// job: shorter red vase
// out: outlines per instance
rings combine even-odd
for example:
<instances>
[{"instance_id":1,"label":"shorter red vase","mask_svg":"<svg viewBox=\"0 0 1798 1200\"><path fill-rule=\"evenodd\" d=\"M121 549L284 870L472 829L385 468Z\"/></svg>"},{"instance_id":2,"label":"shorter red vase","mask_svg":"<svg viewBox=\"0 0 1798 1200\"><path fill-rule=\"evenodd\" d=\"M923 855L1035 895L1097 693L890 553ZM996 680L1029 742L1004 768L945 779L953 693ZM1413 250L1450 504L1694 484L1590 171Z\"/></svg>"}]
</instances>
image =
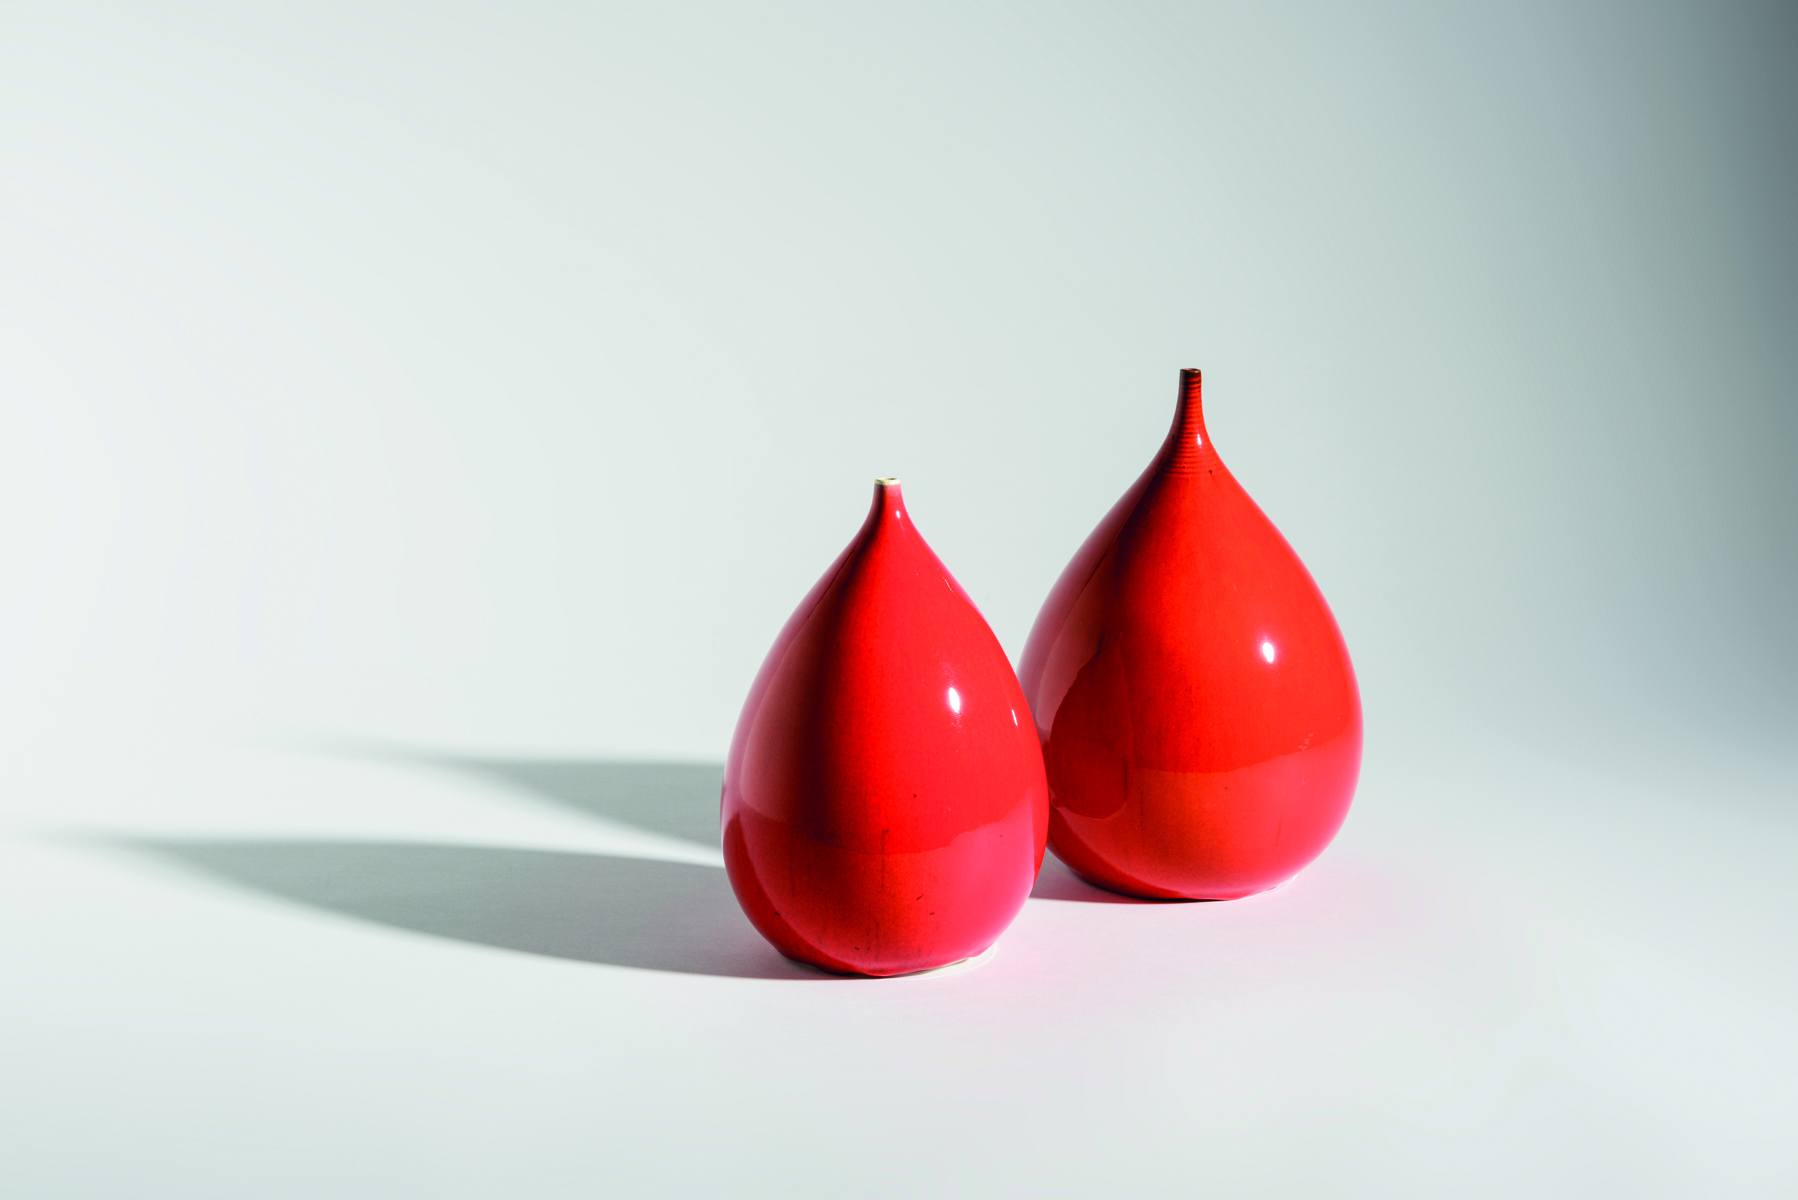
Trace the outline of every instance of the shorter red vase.
<instances>
[{"instance_id":1,"label":"shorter red vase","mask_svg":"<svg viewBox=\"0 0 1798 1200\"><path fill-rule=\"evenodd\" d=\"M1047 599L1028 640L1020 674L1043 744L1051 797L1050 847L1078 875L1111 890L1152 898L1238 898L1278 885L1319 855L1343 823L1354 791L1361 757L1362 717L1354 671L1334 617L1298 556L1220 461L1202 420L1199 372L1183 372L1174 423L1161 452L1079 549Z\"/></svg>"},{"instance_id":2,"label":"shorter red vase","mask_svg":"<svg viewBox=\"0 0 1798 1200\"><path fill-rule=\"evenodd\" d=\"M1048 793L1039 745L1019 683L1002 648L974 605L913 527L896 481L882 479L862 531L810 592L779 634L751 689L731 744L722 796L723 848L731 884L749 920L783 955L831 970L885 977L943 966L984 952L1019 913L1032 887L1045 849Z\"/></svg>"}]
</instances>

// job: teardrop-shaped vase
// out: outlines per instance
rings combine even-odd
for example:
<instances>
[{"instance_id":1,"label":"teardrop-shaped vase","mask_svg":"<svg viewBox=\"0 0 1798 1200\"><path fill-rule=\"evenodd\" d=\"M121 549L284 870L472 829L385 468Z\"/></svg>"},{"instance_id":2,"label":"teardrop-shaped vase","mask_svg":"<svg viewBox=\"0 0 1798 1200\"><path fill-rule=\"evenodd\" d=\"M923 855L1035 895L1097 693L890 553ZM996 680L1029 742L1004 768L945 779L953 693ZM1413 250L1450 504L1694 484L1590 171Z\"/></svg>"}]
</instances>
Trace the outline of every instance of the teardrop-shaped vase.
<instances>
[{"instance_id":1,"label":"teardrop-shaped vase","mask_svg":"<svg viewBox=\"0 0 1798 1200\"><path fill-rule=\"evenodd\" d=\"M1298 556L1219 460L1203 424L1199 371L1184 371L1172 430L1159 455L1089 536L1055 585L1028 639L1020 675L1042 741L1051 798L1049 846L1074 872L1106 889L1151 898L1231 899L1266 890L1293 876L1325 849L1345 819L1361 766L1362 716L1352 665L1332 613Z\"/></svg>"},{"instance_id":2,"label":"teardrop-shaped vase","mask_svg":"<svg viewBox=\"0 0 1798 1200\"><path fill-rule=\"evenodd\" d=\"M911 524L896 480L882 480L862 530L790 617L763 664L741 714L728 758L722 797L723 846L731 884L750 921L783 954L833 971L882 976L909 973L953 963L985 952L1022 909L1042 861L1047 824L1047 790L1041 754L1021 688L1002 647L970 600Z\"/></svg>"}]
</instances>

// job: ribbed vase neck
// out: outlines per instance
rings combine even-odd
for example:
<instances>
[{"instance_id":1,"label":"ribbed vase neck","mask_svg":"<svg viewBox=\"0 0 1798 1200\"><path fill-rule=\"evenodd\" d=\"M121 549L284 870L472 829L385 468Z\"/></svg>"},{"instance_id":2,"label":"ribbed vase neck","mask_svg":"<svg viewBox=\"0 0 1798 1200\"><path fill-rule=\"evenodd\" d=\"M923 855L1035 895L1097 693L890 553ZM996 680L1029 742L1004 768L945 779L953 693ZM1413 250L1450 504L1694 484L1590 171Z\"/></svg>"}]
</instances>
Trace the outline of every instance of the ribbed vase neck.
<instances>
[{"instance_id":1,"label":"ribbed vase neck","mask_svg":"<svg viewBox=\"0 0 1798 1200\"><path fill-rule=\"evenodd\" d=\"M1164 460L1164 468L1172 473L1187 474L1213 469L1219 462L1204 424L1201 391L1201 372L1195 368L1182 371L1175 415Z\"/></svg>"}]
</instances>

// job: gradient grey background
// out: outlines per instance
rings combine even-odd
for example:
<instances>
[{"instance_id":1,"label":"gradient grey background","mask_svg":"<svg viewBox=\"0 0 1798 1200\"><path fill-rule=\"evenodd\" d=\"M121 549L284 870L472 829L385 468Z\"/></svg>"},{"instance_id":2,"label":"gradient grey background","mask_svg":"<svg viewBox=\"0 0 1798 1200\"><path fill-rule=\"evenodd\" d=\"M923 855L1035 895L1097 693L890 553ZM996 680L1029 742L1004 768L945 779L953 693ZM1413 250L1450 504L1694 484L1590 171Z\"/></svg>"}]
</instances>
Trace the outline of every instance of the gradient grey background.
<instances>
[{"instance_id":1,"label":"gradient grey background","mask_svg":"<svg viewBox=\"0 0 1798 1200\"><path fill-rule=\"evenodd\" d=\"M1041 1001L1030 989L945 1009L920 1067L875 1019L756 1007L767 1061L720 1067L748 1031L681 1024L696 979L615 954L582 1017L647 1040L605 1103L658 1115L590 1163L519 1094L387 1127L419 1095L486 1095L489 1067L552 977L479 1010L406 1071L455 1075L359 1117L269 1068L193 1102L154 1155L64 1175L77 1141L133 1125L110 1066L64 1111L15 1094L21 1194L264 1194L397 1194L486 1135L542 1177L446 1166L432 1188L826 1190L903 1118L855 1116L857 1054L881 1095L987 1097L1005 1160L938 1128L895 1175L851 1176L843 1191L1109 1190L1416 1194L1773 1191L1794 1181L1767 1138L1794 1113L1790 1085L1731 1073L1798 1064L1781 1019L1795 993L1789 915L1798 703L1798 249L1798 11L1789 5L583 5L579 4L0 5L0 703L14 732L15 855L13 980L40 980L42 1028L12 1079L68 1079L67 1049L106 1029L122 1048L160 1040L189 1017L70 1016L70 994L119 993L138 968L92 978L57 888L101 887L91 852L38 846L43 831L417 833L412 816L359 820L412 783L390 770L329 785L363 801L324 801L273 766L259 784L168 784L160 745L356 744L448 759L565 801L543 763L716 763L773 633L862 519L874 475L900 474L919 526L1017 658L1038 605L1074 548L1160 445L1181 366L1204 368L1209 425L1225 461L1298 549L1333 605L1357 663L1368 713L1368 772L1343 851L1424 861L1455 877L1454 851L1530 854L1520 888L1618 900L1603 916L1553 903L1527 919L1520 979L1542 981L1568 927L1667 965L1693 946L1734 947L1710 997L1643 1021L1619 1062L1672 1051L1663 1107L1620 1117L1642 1085L1570 1049L1446 1134L1395 1100L1343 1134L1386 1057L1324 1082L1287 1062L1210 1152L1179 1132L1191 1082L1151 1076L1167 1045L1081 1043L1077 1111L1050 1104L1058 1038L1148 1019L1107 1008L1105 996L1173 987L1093 965L1080 1002L1002 1054L968 1031ZM268 1103L268 1128L336 1131L294 1162L361 1164L339 1175L207 1173L228 1144L264 1165L281 1153L208 1124ZM189 943L154 957L171 993L215 996L191 1036L225 1062L212 1031L255 1008L222 958ZM216 893L170 876L120 885L120 907L171 905L162 929L188 929ZM687 833L610 810L650 860L710 862L650 838ZM1112 1128L1099 1097L1143 1106L1170 1126L1143 1142ZM311 913L316 986L334 994L354 976ZM943 1064L979 1061L1032 1094L985 1093ZM1198 1090L1223 1104L1253 1054ZM1269 970L1302 991L1310 968L1291 958ZM737 1102L792 1062L767 1105ZM182 1078L189 1055L131 1076ZM1424 884L1387 913L1437 904ZM812 1062L782 1036L837 1047ZM1746 1040L1702 1050L1709 1025ZM364 1012L370 1046L393 1028Z\"/></svg>"}]
</instances>

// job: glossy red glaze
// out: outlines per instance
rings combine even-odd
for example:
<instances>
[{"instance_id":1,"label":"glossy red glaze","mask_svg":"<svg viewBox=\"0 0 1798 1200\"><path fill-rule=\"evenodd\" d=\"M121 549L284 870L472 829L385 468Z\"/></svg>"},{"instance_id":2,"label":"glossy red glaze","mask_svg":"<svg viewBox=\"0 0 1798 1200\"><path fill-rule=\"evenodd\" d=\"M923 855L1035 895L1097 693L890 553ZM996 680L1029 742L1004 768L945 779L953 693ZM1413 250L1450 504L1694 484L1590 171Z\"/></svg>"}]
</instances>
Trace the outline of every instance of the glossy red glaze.
<instances>
[{"instance_id":1,"label":"glossy red glaze","mask_svg":"<svg viewBox=\"0 0 1798 1200\"><path fill-rule=\"evenodd\" d=\"M865 526L800 605L778 637L752 687L731 744L722 797L723 845L731 885L754 926L785 955L835 971L890 976L946 965L986 950L1018 914L1032 887L1046 845L1047 789L1041 755L1021 689L1003 649L973 604L911 524L896 480L880 480Z\"/></svg>"},{"instance_id":2,"label":"glossy red glaze","mask_svg":"<svg viewBox=\"0 0 1798 1200\"><path fill-rule=\"evenodd\" d=\"M1050 847L1072 870L1102 887L1143 897L1230 899L1265 890L1291 877L1322 852L1345 819L1359 772L1363 721L1352 665L1333 616L1299 557L1218 459L1202 420L1199 371L1185 371L1172 430L1157 458L1090 535L1053 588L1029 637L1020 674L1042 740L1051 796Z\"/></svg>"}]
</instances>

